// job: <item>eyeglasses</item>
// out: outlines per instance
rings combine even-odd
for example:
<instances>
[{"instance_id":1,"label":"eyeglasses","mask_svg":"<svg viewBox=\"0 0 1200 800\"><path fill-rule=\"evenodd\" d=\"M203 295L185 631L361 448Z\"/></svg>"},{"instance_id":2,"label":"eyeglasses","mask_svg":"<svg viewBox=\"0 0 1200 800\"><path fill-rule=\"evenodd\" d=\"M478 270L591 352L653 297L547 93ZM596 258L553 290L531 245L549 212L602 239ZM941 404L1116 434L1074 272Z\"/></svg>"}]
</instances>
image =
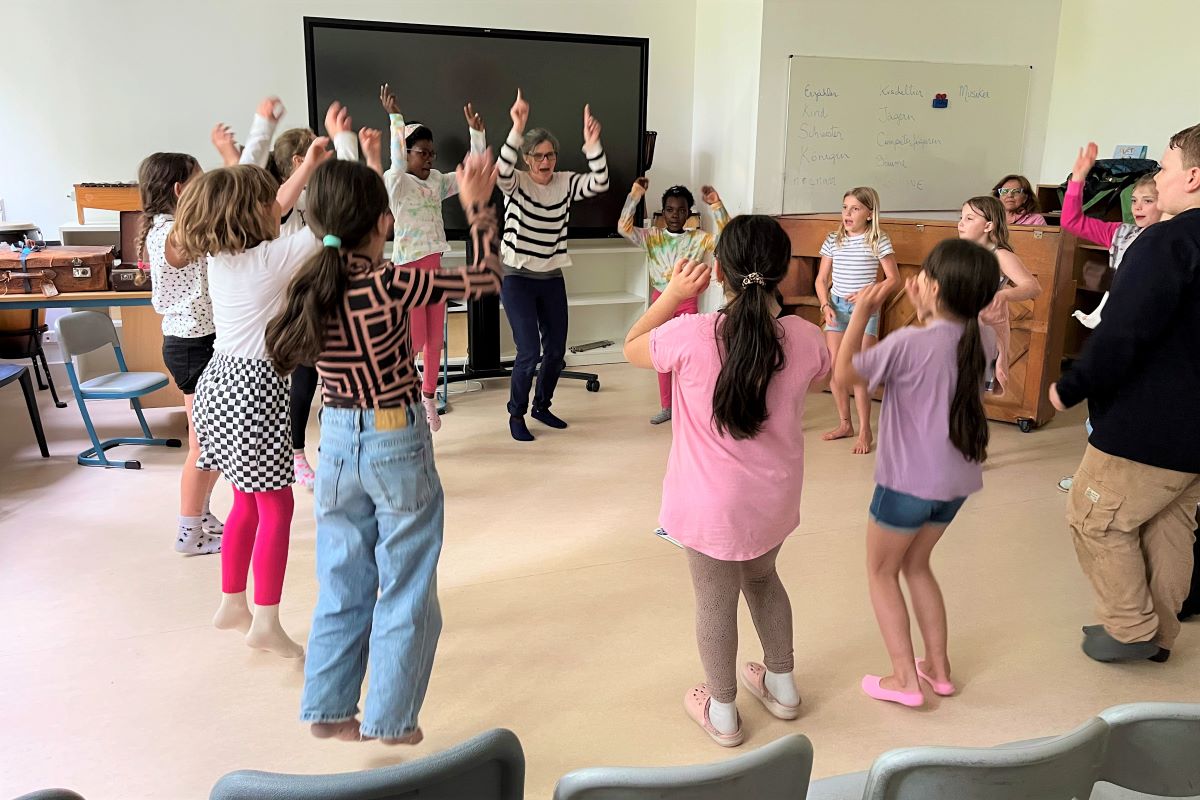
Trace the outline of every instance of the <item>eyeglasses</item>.
<instances>
[{"instance_id":1,"label":"eyeglasses","mask_svg":"<svg viewBox=\"0 0 1200 800\"><path fill-rule=\"evenodd\" d=\"M410 152L417 154L423 158L436 159L438 153L434 150L429 150L422 148L411 148Z\"/></svg>"},{"instance_id":2,"label":"eyeglasses","mask_svg":"<svg viewBox=\"0 0 1200 800\"><path fill-rule=\"evenodd\" d=\"M1024 188L1002 188L995 190L997 191L997 195L1002 197L1008 195L1021 195L1025 193Z\"/></svg>"},{"instance_id":3,"label":"eyeglasses","mask_svg":"<svg viewBox=\"0 0 1200 800\"><path fill-rule=\"evenodd\" d=\"M552 151L552 152L542 154L536 153L531 153L527 156L535 163L541 163L556 159L558 154Z\"/></svg>"}]
</instances>

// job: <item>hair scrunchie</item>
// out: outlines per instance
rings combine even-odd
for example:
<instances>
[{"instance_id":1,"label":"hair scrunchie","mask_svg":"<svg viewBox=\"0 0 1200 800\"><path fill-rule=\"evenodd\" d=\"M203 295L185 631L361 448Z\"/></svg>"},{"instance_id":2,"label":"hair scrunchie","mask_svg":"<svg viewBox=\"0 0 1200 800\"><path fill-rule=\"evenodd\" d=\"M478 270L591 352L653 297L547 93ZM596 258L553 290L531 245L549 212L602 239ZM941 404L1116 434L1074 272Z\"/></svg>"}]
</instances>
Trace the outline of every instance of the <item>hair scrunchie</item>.
<instances>
[{"instance_id":1,"label":"hair scrunchie","mask_svg":"<svg viewBox=\"0 0 1200 800\"><path fill-rule=\"evenodd\" d=\"M324 247L331 247L336 249L340 249L342 242L341 238L332 234L326 234L322 240Z\"/></svg>"},{"instance_id":2,"label":"hair scrunchie","mask_svg":"<svg viewBox=\"0 0 1200 800\"><path fill-rule=\"evenodd\" d=\"M753 283L761 286L765 286L765 280L761 273L757 272L753 272L745 276L742 282L742 288L746 288Z\"/></svg>"}]
</instances>

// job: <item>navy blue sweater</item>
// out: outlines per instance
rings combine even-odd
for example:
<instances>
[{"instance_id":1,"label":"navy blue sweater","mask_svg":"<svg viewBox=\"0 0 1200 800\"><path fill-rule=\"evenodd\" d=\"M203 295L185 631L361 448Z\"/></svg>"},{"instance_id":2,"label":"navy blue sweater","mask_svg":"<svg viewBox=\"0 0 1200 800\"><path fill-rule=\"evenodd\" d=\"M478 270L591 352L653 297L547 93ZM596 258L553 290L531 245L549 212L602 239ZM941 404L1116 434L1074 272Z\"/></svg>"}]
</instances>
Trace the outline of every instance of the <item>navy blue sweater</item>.
<instances>
[{"instance_id":1,"label":"navy blue sweater","mask_svg":"<svg viewBox=\"0 0 1200 800\"><path fill-rule=\"evenodd\" d=\"M1200 209L1193 209L1144 230L1127 251L1112 284L1110 298L1103 312L1103 320L1089 338L1080 358L1058 382L1059 397L1068 408L1087 399L1094 429L1089 443L1105 453L1155 467L1200 474Z\"/></svg>"}]
</instances>

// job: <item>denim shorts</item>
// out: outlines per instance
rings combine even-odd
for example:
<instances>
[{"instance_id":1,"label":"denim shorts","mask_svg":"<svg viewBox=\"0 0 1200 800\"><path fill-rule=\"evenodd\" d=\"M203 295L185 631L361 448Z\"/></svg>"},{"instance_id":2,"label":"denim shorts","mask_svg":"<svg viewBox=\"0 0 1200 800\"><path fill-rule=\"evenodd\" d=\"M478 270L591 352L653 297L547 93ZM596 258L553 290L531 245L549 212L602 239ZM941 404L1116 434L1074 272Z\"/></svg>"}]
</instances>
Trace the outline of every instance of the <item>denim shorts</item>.
<instances>
[{"instance_id":1,"label":"denim shorts","mask_svg":"<svg viewBox=\"0 0 1200 800\"><path fill-rule=\"evenodd\" d=\"M870 518L880 526L899 533L916 533L926 524L946 526L953 520L967 497L962 497L947 501L928 500L876 485L870 507Z\"/></svg>"},{"instance_id":2,"label":"denim shorts","mask_svg":"<svg viewBox=\"0 0 1200 800\"><path fill-rule=\"evenodd\" d=\"M835 312L835 325L825 325L825 330L831 332L843 332L847 329L854 307L854 303L848 301L831 292L829 296L829 303ZM879 311L869 318L865 334L872 336L878 336L879 320Z\"/></svg>"}]
</instances>

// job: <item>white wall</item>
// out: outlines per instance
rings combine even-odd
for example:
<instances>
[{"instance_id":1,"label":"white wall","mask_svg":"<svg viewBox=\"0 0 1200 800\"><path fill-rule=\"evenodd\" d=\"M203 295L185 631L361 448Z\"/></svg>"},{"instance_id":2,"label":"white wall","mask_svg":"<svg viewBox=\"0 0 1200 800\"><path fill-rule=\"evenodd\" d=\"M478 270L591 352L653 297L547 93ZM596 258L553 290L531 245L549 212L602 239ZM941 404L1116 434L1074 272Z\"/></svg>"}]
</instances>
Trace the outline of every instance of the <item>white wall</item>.
<instances>
[{"instance_id":1,"label":"white wall","mask_svg":"<svg viewBox=\"0 0 1200 800\"><path fill-rule=\"evenodd\" d=\"M314 16L650 37L648 126L660 132L651 180L662 187L690 179L695 25L690 6L635 0L443 0L434 3L406 0L210 0L183 3L176 0L6 0L3 11L10 31L4 46L5 77L0 82L0 195L5 201L9 220L35 222L51 237L61 223L74 221L75 207L67 195L77 181L134 181L139 160L154 150L191 152L208 168L219 164L207 137L215 121L225 121L244 137L257 100L267 94L279 94L290 110L285 122L305 123L307 102L302 17ZM492 142L499 142L510 121L490 120ZM104 212L89 212L89 220L105 218Z\"/></svg>"},{"instance_id":2,"label":"white wall","mask_svg":"<svg viewBox=\"0 0 1200 800\"><path fill-rule=\"evenodd\" d=\"M1200 4L1193 0L1145 0L1135 5L1115 0L1062 0L1062 21L1058 36L1058 60L1049 107L1049 117L1040 182L1059 183L1068 175L1079 147L1091 140L1099 144L1101 157L1110 157L1116 144L1148 144L1149 157L1158 160L1171 135L1200 121L1200 50L1194 44L1194 31L1200 27Z\"/></svg>"},{"instance_id":3,"label":"white wall","mask_svg":"<svg viewBox=\"0 0 1200 800\"><path fill-rule=\"evenodd\" d=\"M963 0L922 0L918 3L889 0L763 0L761 62L753 207L756 212L778 213L781 209L789 54L841 57L989 64L1027 64L1033 66L1023 163L1013 169L1034 176L1040 174L1058 36L1060 0L1006 0L1002 2L967 2ZM888 198L881 198L886 212Z\"/></svg>"}]
</instances>

